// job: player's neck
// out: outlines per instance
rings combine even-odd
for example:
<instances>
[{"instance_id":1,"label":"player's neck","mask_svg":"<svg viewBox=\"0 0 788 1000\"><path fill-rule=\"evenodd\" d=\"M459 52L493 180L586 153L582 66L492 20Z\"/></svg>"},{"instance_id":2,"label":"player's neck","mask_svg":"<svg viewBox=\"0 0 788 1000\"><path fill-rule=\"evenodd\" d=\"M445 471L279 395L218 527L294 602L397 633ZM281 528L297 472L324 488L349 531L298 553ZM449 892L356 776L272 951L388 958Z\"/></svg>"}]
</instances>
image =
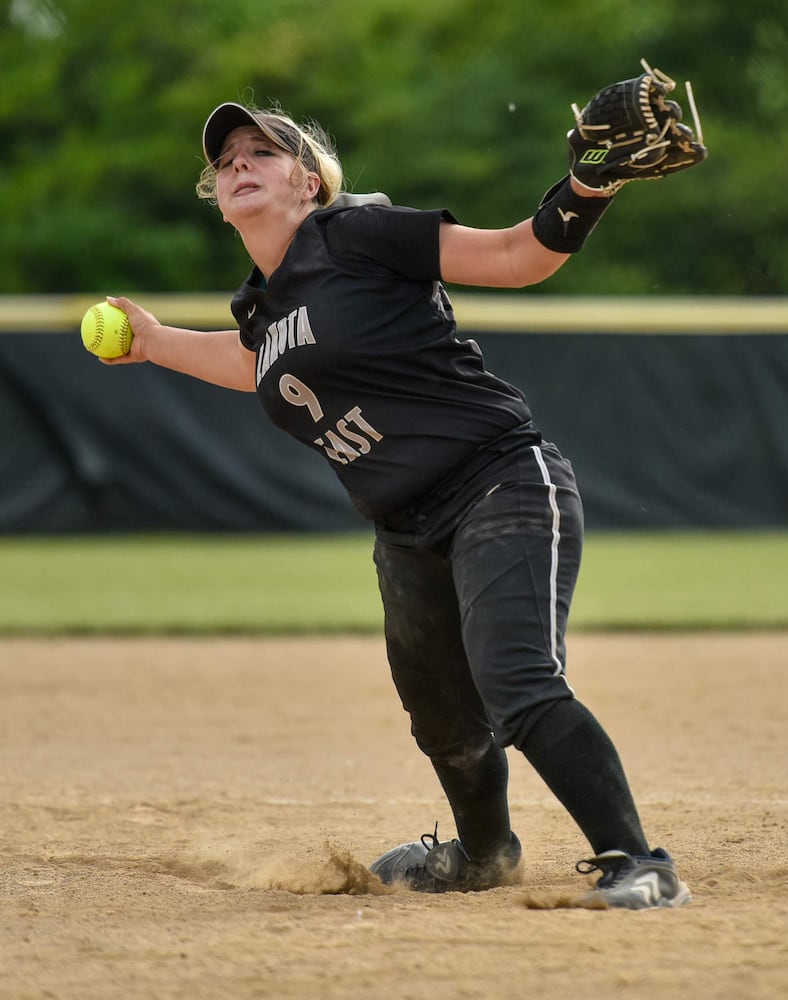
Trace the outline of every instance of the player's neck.
<instances>
[{"instance_id":1,"label":"player's neck","mask_svg":"<svg viewBox=\"0 0 788 1000\"><path fill-rule=\"evenodd\" d=\"M300 226L314 210L314 206L310 204L304 211L286 219L278 220L256 221L239 232L248 253L263 275L267 278L280 266Z\"/></svg>"}]
</instances>

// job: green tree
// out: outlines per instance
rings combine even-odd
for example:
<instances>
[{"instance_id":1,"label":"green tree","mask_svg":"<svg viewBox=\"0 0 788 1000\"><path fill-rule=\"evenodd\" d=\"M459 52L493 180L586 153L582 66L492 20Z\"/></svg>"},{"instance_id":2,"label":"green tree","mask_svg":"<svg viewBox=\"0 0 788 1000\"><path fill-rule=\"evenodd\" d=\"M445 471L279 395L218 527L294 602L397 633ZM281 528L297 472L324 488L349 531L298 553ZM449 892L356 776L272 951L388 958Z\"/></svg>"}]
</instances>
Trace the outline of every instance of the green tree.
<instances>
[{"instance_id":1,"label":"green tree","mask_svg":"<svg viewBox=\"0 0 788 1000\"><path fill-rule=\"evenodd\" d=\"M0 6L0 122L1 292L228 290L239 284L248 264L243 250L213 209L195 199L193 187L201 166L199 135L207 112L223 100L277 101L297 118L315 117L335 136L351 190L383 189L397 202L421 207L447 206L467 225L508 225L533 212L542 194L566 169L565 133L572 125L570 103L582 104L606 82L639 73L639 57L694 85L710 157L701 168L656 184L635 184L621 192L579 263L533 291L537 293L783 294L787 291L785 163L786 31L781 0L760 0L756 7L715 0L625 7L616 0L564 0L557 14L553 0L365 0L138 0L135 5L68 0L8 0Z\"/></svg>"}]
</instances>

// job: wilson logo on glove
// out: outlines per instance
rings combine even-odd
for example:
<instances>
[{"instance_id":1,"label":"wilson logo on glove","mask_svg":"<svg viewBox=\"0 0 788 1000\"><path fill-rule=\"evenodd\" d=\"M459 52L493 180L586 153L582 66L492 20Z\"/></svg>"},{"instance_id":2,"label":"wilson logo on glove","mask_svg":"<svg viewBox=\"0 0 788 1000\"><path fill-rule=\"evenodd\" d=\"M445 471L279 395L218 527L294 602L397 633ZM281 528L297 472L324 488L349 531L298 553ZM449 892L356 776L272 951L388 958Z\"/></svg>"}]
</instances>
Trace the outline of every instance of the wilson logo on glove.
<instances>
[{"instance_id":1,"label":"wilson logo on glove","mask_svg":"<svg viewBox=\"0 0 788 1000\"><path fill-rule=\"evenodd\" d=\"M584 153L577 162L587 164L598 164L604 162L604 161L608 154L609 150L604 148L593 148L585 151Z\"/></svg>"}]
</instances>

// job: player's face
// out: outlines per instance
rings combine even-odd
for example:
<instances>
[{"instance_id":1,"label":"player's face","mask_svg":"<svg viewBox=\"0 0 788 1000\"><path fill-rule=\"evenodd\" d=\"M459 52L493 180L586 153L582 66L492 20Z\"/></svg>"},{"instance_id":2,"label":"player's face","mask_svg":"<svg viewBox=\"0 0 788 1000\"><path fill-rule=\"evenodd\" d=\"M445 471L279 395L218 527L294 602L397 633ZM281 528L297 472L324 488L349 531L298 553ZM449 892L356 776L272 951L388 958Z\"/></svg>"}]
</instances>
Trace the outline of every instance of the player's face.
<instances>
[{"instance_id":1,"label":"player's face","mask_svg":"<svg viewBox=\"0 0 788 1000\"><path fill-rule=\"evenodd\" d=\"M265 212L287 211L304 203L300 191L293 183L295 158L268 140L261 131L253 127L243 127L233 131L226 140L217 163L217 197L218 205L226 220L235 225Z\"/></svg>"}]
</instances>

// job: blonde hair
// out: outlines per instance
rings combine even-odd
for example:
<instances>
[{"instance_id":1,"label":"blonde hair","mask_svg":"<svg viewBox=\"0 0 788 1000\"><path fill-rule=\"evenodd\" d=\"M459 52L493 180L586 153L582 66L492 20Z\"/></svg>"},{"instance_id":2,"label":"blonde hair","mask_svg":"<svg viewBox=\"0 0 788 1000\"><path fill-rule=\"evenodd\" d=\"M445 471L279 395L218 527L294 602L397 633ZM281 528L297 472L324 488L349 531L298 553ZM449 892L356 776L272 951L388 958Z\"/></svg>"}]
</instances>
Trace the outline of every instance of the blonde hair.
<instances>
[{"instance_id":1,"label":"blonde hair","mask_svg":"<svg viewBox=\"0 0 788 1000\"><path fill-rule=\"evenodd\" d=\"M280 148L294 156L296 164L291 177L297 185L300 171L316 174L321 182L315 200L320 207L329 207L343 190L344 178L343 169L331 140L319 124L313 121L299 125L276 105L265 111L249 105L244 105L267 139ZM205 166L201 173L196 186L197 196L216 205L216 190L217 170L214 162Z\"/></svg>"}]
</instances>

